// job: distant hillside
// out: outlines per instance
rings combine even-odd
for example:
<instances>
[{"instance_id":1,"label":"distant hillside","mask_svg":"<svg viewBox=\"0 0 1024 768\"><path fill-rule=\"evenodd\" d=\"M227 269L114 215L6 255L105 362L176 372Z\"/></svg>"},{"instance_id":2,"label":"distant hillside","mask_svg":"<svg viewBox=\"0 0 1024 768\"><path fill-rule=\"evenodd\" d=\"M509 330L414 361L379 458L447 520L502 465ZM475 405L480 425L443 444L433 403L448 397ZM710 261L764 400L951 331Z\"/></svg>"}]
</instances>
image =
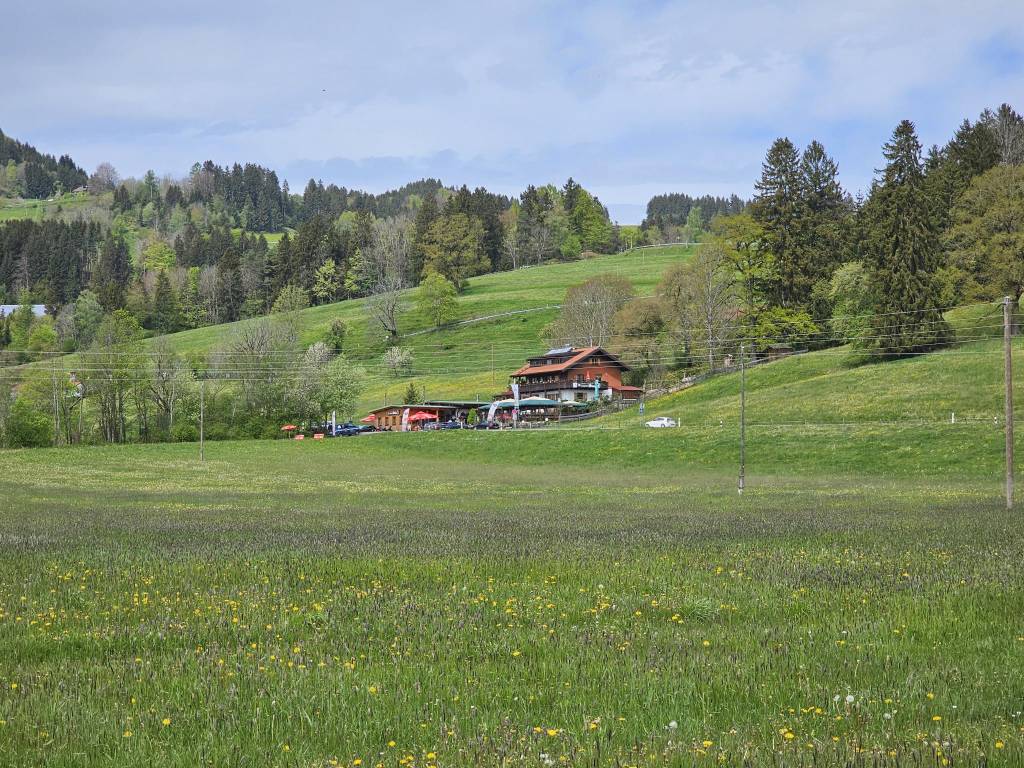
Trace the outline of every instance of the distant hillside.
<instances>
[{"instance_id":1,"label":"distant hillside","mask_svg":"<svg viewBox=\"0 0 1024 768\"><path fill-rule=\"evenodd\" d=\"M58 159L52 155L41 153L32 145L15 140L0 132L0 194L35 199L45 199L56 193L70 192L86 185L88 178L86 172L75 164L71 157L65 154Z\"/></svg>"}]
</instances>

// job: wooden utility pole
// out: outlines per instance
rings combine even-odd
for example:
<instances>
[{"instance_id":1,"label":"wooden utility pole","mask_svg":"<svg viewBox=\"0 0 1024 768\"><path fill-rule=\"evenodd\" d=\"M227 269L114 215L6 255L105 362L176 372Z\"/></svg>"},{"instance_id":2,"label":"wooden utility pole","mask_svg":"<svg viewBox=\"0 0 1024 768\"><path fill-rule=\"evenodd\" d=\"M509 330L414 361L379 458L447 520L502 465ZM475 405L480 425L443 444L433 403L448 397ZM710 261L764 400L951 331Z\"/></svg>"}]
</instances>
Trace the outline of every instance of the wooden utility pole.
<instances>
[{"instance_id":1,"label":"wooden utility pole","mask_svg":"<svg viewBox=\"0 0 1024 768\"><path fill-rule=\"evenodd\" d=\"M738 493L742 496L745 485L745 363L744 359L745 353L745 345L741 342L740 349L740 371L741 375L740 402L740 441L739 464Z\"/></svg>"},{"instance_id":2,"label":"wooden utility pole","mask_svg":"<svg viewBox=\"0 0 1024 768\"><path fill-rule=\"evenodd\" d=\"M1012 346L1011 342L1012 318L1013 307L1011 297L1006 296L1003 303L1004 335L1004 352L1005 412L1004 417L1005 421L1006 499L1007 509L1012 509L1014 489L1013 462L1013 410L1012 387Z\"/></svg>"},{"instance_id":3,"label":"wooden utility pole","mask_svg":"<svg viewBox=\"0 0 1024 768\"><path fill-rule=\"evenodd\" d=\"M200 405L199 432L200 454L200 460L205 462L204 443L204 427L205 393L205 378L200 379L200 388L201 392Z\"/></svg>"}]
</instances>

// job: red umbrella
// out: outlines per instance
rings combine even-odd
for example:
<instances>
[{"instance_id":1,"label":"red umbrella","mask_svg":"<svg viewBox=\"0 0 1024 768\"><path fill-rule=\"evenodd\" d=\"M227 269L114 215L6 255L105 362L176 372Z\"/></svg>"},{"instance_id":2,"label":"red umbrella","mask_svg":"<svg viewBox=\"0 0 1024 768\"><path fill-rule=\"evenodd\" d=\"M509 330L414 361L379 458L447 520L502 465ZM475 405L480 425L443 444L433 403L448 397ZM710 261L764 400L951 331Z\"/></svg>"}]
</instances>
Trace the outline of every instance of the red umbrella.
<instances>
[{"instance_id":1,"label":"red umbrella","mask_svg":"<svg viewBox=\"0 0 1024 768\"><path fill-rule=\"evenodd\" d=\"M284 425L281 429L281 431L293 431L297 429L296 425L289 424L288 425Z\"/></svg>"},{"instance_id":2,"label":"red umbrella","mask_svg":"<svg viewBox=\"0 0 1024 768\"><path fill-rule=\"evenodd\" d=\"M359 421L362 423L368 423L373 422L377 420L377 416L374 414L370 414Z\"/></svg>"},{"instance_id":3,"label":"red umbrella","mask_svg":"<svg viewBox=\"0 0 1024 768\"><path fill-rule=\"evenodd\" d=\"M428 413L428 412L421 411L413 414L409 416L408 421L417 421L430 420L437 419L437 414Z\"/></svg>"}]
</instances>

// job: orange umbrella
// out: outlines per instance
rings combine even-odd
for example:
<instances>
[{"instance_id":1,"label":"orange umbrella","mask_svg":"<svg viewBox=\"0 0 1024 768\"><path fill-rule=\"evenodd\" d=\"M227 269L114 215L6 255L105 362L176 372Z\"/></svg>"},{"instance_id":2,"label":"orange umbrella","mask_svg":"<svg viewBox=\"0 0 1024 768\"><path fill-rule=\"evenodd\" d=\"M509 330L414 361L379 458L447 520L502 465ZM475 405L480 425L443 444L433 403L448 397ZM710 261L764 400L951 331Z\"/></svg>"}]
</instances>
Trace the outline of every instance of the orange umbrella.
<instances>
[{"instance_id":1,"label":"orange umbrella","mask_svg":"<svg viewBox=\"0 0 1024 768\"><path fill-rule=\"evenodd\" d=\"M421 411L413 414L409 416L408 421L419 421L437 419L437 415L430 413Z\"/></svg>"},{"instance_id":2,"label":"orange umbrella","mask_svg":"<svg viewBox=\"0 0 1024 768\"><path fill-rule=\"evenodd\" d=\"M281 431L293 431L297 429L296 425L289 424L288 425L284 425L281 429Z\"/></svg>"},{"instance_id":3,"label":"orange umbrella","mask_svg":"<svg viewBox=\"0 0 1024 768\"><path fill-rule=\"evenodd\" d=\"M377 416L374 414L370 414L359 421L362 423L366 423L373 422L377 420Z\"/></svg>"}]
</instances>

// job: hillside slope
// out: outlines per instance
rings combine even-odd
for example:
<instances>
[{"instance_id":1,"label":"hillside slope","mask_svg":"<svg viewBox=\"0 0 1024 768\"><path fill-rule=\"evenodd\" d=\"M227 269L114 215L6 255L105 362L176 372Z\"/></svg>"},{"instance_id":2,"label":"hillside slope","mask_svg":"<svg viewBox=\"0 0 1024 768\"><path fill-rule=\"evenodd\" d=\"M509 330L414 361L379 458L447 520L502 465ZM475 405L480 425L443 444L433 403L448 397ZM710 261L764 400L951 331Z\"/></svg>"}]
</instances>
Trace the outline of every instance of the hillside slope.
<instances>
[{"instance_id":1,"label":"hillside slope","mask_svg":"<svg viewBox=\"0 0 1024 768\"><path fill-rule=\"evenodd\" d=\"M650 295L668 267L689 256L693 249L675 246L491 274L470 279L468 288L458 299L459 320L471 323L433 330L429 321L415 306L415 290L406 291L406 308L399 323L403 337L399 343L413 351L413 374L394 378L384 370L380 359L386 347L379 334L368 328L364 298L314 307L296 313L294 320L303 346L324 338L334 319L341 319L349 326L344 354L367 368L371 380L359 406L367 408L400 398L410 380L425 388L429 397L487 398L507 384L508 375L542 347L541 331L556 315L567 288L600 273L622 274L631 280L638 295ZM224 347L252 319L180 332L164 337L177 352L199 356Z\"/></svg>"},{"instance_id":2,"label":"hillside slope","mask_svg":"<svg viewBox=\"0 0 1024 768\"><path fill-rule=\"evenodd\" d=\"M896 360L859 359L846 347L802 354L751 368L746 373L747 460L754 472L785 473L793 471L891 473L922 472L999 479L1003 446L1003 342L994 339L974 341L925 355ZM723 374L676 393L647 401L643 417L635 408L569 429L604 431L605 446L617 445L624 458L631 453L664 460L667 445L682 463L710 466L736 465L738 459L740 374ZM661 414L677 418L679 429L655 430L642 428L643 422ZM1015 390L1024 388L1024 364L1018 363L1014 371ZM975 309L960 321L988 320L990 313ZM1024 339L1015 339L1014 351L1019 360L1024 351ZM970 327L961 326L961 337L980 335ZM1024 417L1024 404L1018 403L1017 418Z\"/></svg>"}]
</instances>

